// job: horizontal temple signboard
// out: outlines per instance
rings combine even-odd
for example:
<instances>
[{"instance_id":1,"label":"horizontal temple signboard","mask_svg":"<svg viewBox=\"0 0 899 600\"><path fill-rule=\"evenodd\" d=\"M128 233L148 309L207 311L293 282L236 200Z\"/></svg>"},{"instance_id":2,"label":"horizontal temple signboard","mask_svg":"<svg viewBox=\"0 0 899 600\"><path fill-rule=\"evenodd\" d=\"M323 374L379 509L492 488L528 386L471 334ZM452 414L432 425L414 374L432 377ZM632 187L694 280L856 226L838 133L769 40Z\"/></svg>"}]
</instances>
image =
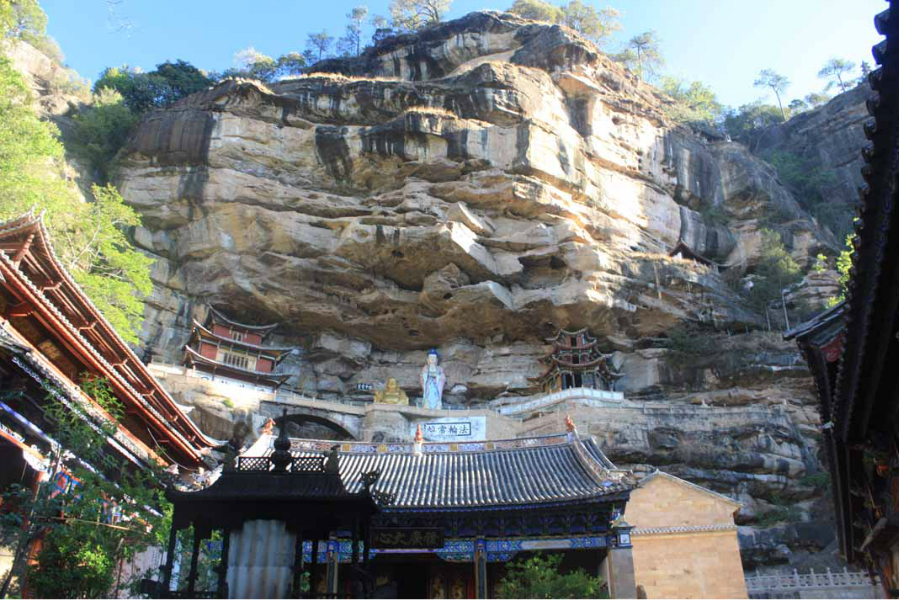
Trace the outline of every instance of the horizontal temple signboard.
<instances>
[{"instance_id":1,"label":"horizontal temple signboard","mask_svg":"<svg viewBox=\"0 0 899 600\"><path fill-rule=\"evenodd\" d=\"M482 416L474 417L465 416L463 417L448 417L432 419L421 423L423 437L426 441L441 442L486 441L486 417ZM418 423L412 423L410 429L414 437Z\"/></svg>"},{"instance_id":2,"label":"horizontal temple signboard","mask_svg":"<svg viewBox=\"0 0 899 600\"><path fill-rule=\"evenodd\" d=\"M372 547L378 549L435 549L444 547L444 531L440 528L372 528Z\"/></svg>"}]
</instances>

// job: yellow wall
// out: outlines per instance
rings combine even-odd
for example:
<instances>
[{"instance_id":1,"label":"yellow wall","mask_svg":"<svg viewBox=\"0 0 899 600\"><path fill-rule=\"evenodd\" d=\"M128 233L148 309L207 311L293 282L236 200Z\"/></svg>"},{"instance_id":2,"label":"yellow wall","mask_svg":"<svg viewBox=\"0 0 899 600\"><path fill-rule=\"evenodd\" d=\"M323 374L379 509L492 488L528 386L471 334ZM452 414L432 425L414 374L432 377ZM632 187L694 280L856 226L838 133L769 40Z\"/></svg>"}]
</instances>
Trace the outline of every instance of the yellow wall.
<instances>
[{"instance_id":1,"label":"yellow wall","mask_svg":"<svg viewBox=\"0 0 899 600\"><path fill-rule=\"evenodd\" d=\"M733 515L739 504L661 473L633 491L626 509L626 521L636 529L632 537L634 568L636 584L643 587L648 598L748 598ZM715 528L705 531L689 531L693 528ZM671 531L674 528L687 528L684 532ZM654 532L645 529L662 530Z\"/></svg>"}]
</instances>

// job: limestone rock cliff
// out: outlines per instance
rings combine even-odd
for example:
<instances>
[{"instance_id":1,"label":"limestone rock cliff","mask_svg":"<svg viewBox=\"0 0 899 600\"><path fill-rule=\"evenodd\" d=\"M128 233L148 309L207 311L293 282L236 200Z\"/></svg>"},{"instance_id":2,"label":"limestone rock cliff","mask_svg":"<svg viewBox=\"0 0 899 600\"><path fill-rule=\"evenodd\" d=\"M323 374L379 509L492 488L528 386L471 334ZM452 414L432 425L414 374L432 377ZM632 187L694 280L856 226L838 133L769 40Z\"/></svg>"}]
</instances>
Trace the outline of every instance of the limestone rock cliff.
<instances>
[{"instance_id":1,"label":"limestone rock cliff","mask_svg":"<svg viewBox=\"0 0 899 600\"><path fill-rule=\"evenodd\" d=\"M280 322L279 336L304 348L287 362L293 388L335 400L391 375L414 397L427 348L438 347L448 376L446 401L452 406L484 406L499 399L515 400L536 392L528 378L540 375L545 339L559 329L589 327L625 373L619 386L631 401L652 403L652 416L611 418L607 411L574 407L578 421L601 439L609 456L623 465L653 464L747 502L742 522L755 523L787 502L798 507L791 520L814 520L822 490L807 481L817 470L818 419L811 384L794 346L765 331L769 319L747 305L742 279L757 264L759 231L772 211L785 216L784 235L800 263L836 243L802 209L771 168L746 148L670 122L662 111L668 100L569 30L482 11L420 33L387 39L358 58L325 61L314 74L265 86L252 81L230 80L145 117L120 157L120 192L143 216L144 226L134 233L137 243L157 258L142 343L155 360L178 362L193 318L202 318L205 304L218 306L245 321ZM668 256L681 243L713 264ZM693 338L673 335L689 323Z\"/></svg>"}]
</instances>

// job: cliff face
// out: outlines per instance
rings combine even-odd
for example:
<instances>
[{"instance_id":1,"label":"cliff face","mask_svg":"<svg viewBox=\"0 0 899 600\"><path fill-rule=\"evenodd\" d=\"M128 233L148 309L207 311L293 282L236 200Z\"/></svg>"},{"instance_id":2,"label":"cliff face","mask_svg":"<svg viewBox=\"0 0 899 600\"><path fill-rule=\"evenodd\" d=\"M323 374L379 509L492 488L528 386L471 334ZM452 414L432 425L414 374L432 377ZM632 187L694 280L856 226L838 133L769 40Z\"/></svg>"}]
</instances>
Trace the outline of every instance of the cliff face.
<instances>
[{"instance_id":1,"label":"cliff face","mask_svg":"<svg viewBox=\"0 0 899 600\"><path fill-rule=\"evenodd\" d=\"M867 142L861 125L870 118L864 102L873 95L868 85L864 84L837 96L823 106L795 116L785 123L767 129L758 139L756 149L761 152L770 149L786 151L809 160L811 164L833 172L835 176L835 184L829 192L829 200L854 205L858 199L857 189L865 183L861 175L862 162L861 151Z\"/></svg>"},{"instance_id":2,"label":"cliff face","mask_svg":"<svg viewBox=\"0 0 899 600\"><path fill-rule=\"evenodd\" d=\"M287 360L299 390L336 399L352 394L357 383L382 382L390 374L415 397L426 349L437 346L448 375L446 402L476 407L499 397L523 397L535 392L528 378L542 373L543 340L561 328L589 327L625 373L620 384L629 399L671 407L670 415L612 420L599 409L570 408L582 431L598 435L611 458L624 465L649 463L745 501L744 522L778 513L785 501L799 508L785 520L814 520L822 493L805 477L817 471L817 415L809 378L794 347L767 332L767 318L747 307L741 280L757 262L759 231L774 213L799 262L836 243L809 218L767 165L740 144L708 138L665 119L665 99L566 29L531 23L508 14L476 13L425 32L387 40L360 58L322 62L321 73L270 85L230 80L144 119L121 156L120 192L144 217L135 240L157 259L142 343L157 360L178 362L193 317L203 317L203 305L214 305L245 321L280 322L283 340L303 345L303 354ZM791 533L744 538L763 561L830 541ZM719 266L667 256L680 242ZM694 323L693 337L674 345L672 331Z\"/></svg>"}]
</instances>

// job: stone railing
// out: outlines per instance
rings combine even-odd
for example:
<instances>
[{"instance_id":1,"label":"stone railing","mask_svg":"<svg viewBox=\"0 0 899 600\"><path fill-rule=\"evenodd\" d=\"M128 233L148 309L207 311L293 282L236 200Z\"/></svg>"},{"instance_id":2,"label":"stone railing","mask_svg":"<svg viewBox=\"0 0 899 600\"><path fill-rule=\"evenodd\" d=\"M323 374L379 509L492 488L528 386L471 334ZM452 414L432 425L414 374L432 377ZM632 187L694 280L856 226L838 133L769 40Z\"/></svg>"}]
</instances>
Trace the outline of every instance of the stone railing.
<instances>
[{"instance_id":1,"label":"stone railing","mask_svg":"<svg viewBox=\"0 0 899 600\"><path fill-rule=\"evenodd\" d=\"M520 398L503 398L488 404L491 410L503 415L513 415L546 407L569 400L575 400L588 405L594 404L604 406L607 401L620 402L624 400L623 392L599 390L588 388L571 388L530 399Z\"/></svg>"},{"instance_id":2,"label":"stone railing","mask_svg":"<svg viewBox=\"0 0 899 600\"><path fill-rule=\"evenodd\" d=\"M801 574L794 569L792 573L769 575L750 575L745 578L748 593L751 598L772 598L785 597L806 591L821 590L857 590L863 588L873 588L876 584L869 576L867 572L860 571L850 572L846 568L841 572L833 572L829 568L824 572L816 572L812 569L807 573Z\"/></svg>"}]
</instances>

